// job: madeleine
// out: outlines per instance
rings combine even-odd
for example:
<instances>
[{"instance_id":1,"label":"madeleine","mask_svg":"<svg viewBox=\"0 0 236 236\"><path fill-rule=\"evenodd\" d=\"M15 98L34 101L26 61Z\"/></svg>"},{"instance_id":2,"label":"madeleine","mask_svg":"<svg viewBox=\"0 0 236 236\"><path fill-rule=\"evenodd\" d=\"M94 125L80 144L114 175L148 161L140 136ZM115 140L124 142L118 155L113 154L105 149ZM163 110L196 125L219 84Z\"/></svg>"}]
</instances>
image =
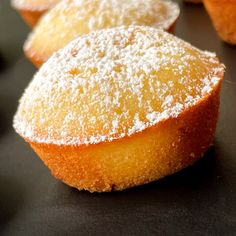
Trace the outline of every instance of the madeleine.
<instances>
[{"instance_id":1,"label":"madeleine","mask_svg":"<svg viewBox=\"0 0 236 236\"><path fill-rule=\"evenodd\" d=\"M14 128L32 147L47 166L55 177L76 188L99 192L124 189L153 181L176 172L192 164L203 156L213 142L218 117L220 89L224 73L224 67L212 53L201 51L176 37L161 30L142 26L129 26L109 29L98 31L79 37L53 55L41 68L27 88L20 101L19 107L14 119Z\"/></svg>"},{"instance_id":2,"label":"madeleine","mask_svg":"<svg viewBox=\"0 0 236 236\"><path fill-rule=\"evenodd\" d=\"M206 9L210 16L214 26L220 38L224 41L230 44L236 45L236 1L234 0L204 0L204 4Z\"/></svg>"},{"instance_id":3,"label":"madeleine","mask_svg":"<svg viewBox=\"0 0 236 236\"><path fill-rule=\"evenodd\" d=\"M22 17L29 26L34 27L42 15L58 3L61 0L12 0L12 6L17 10L18 10Z\"/></svg>"},{"instance_id":4,"label":"madeleine","mask_svg":"<svg viewBox=\"0 0 236 236\"><path fill-rule=\"evenodd\" d=\"M26 56L38 67L42 64L55 52L77 37L84 34L90 33L91 31L125 25L146 25L164 29L168 31L174 31L175 23L179 15L179 8L177 4L170 1L156 0L103 0L64 0L45 15L28 38L25 44L24 49Z\"/></svg>"}]
</instances>

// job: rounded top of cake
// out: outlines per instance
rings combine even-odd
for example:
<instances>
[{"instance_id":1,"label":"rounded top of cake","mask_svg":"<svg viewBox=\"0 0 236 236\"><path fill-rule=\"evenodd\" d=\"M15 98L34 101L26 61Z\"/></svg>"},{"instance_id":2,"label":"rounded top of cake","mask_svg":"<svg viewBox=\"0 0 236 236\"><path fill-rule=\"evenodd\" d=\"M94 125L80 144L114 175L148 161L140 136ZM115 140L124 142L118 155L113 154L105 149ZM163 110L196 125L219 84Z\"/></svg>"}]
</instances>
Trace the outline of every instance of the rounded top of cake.
<instances>
[{"instance_id":1,"label":"rounded top of cake","mask_svg":"<svg viewBox=\"0 0 236 236\"><path fill-rule=\"evenodd\" d=\"M170 118L178 117L183 111L195 105L210 94L219 84L224 74L224 66L218 60L214 54L199 50L178 38L161 30L142 26L132 26L128 27L120 27L98 31L79 37L53 55L41 68L29 85L20 101L19 107L14 119L14 129L25 138L35 142L68 145L92 144L117 139L135 134L155 125L160 122Z\"/></svg>"},{"instance_id":2,"label":"rounded top of cake","mask_svg":"<svg viewBox=\"0 0 236 236\"><path fill-rule=\"evenodd\" d=\"M50 57L52 53L63 47L72 40L80 35L89 33L89 32L106 28L110 28L125 25L145 25L167 29L175 22L179 15L179 8L177 4L170 1L156 0L93 0L64 0L58 4L43 17L30 35L24 46L26 52L33 55L36 54L45 61Z\"/></svg>"},{"instance_id":3,"label":"rounded top of cake","mask_svg":"<svg viewBox=\"0 0 236 236\"><path fill-rule=\"evenodd\" d=\"M19 9L30 10L34 10L41 11L49 9L53 6L57 4L57 3L62 0L12 0L12 4L15 8Z\"/></svg>"}]
</instances>

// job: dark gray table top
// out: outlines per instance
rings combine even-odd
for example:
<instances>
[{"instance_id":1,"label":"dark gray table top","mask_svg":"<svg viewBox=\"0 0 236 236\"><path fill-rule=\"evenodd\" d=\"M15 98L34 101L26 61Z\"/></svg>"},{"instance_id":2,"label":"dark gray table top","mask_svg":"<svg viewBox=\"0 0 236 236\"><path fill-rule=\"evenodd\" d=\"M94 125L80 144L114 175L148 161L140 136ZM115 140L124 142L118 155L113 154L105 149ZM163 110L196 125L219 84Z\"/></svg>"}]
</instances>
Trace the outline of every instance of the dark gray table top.
<instances>
[{"instance_id":1,"label":"dark gray table top","mask_svg":"<svg viewBox=\"0 0 236 236\"><path fill-rule=\"evenodd\" d=\"M0 7L0 235L7 235L163 235L236 235L236 104L236 47L229 46L219 40L203 7L181 3L181 15L178 22L177 35L200 48L216 52L227 67L227 71L222 91L221 113L216 136L215 144L208 152L203 159L194 165L174 175L153 183L121 192L117 192L101 194L91 194L84 191L80 192L67 186L53 178L48 170L30 148L12 129L12 118L17 106L17 101L36 70L24 57L22 51L22 45L29 30L17 13L12 10L9 5L9 0L0 0Z\"/></svg>"}]
</instances>

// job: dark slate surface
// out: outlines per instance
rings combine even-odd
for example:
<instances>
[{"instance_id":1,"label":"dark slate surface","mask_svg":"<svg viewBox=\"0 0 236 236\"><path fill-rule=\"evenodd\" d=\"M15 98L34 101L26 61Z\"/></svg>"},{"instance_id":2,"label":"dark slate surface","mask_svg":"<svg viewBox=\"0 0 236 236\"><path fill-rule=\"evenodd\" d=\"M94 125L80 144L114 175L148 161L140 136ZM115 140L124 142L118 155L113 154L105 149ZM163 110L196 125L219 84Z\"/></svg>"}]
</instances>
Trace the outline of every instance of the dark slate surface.
<instances>
[{"instance_id":1,"label":"dark slate surface","mask_svg":"<svg viewBox=\"0 0 236 236\"><path fill-rule=\"evenodd\" d=\"M200 48L216 52L227 67L227 71L222 91L221 113L216 136L215 144L208 152L203 159L193 166L163 180L121 192L98 194L91 194L84 191L80 192L67 186L53 178L48 170L30 148L12 129L12 118L17 106L17 101L36 70L24 57L22 51L22 45L29 30L17 13L12 10L9 5L9 0L0 0L0 7L0 235L120 235L236 235L236 104L236 48L228 45L219 40L203 7L189 4L181 4L181 14L177 29L177 35Z\"/></svg>"}]
</instances>

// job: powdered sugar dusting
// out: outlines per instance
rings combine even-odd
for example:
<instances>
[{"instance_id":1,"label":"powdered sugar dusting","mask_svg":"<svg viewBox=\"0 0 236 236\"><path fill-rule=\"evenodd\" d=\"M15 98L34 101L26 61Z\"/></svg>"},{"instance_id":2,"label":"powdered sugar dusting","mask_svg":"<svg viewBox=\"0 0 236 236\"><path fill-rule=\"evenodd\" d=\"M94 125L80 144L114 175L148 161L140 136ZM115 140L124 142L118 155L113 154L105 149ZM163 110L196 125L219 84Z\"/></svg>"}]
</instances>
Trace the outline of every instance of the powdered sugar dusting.
<instances>
[{"instance_id":1,"label":"powdered sugar dusting","mask_svg":"<svg viewBox=\"0 0 236 236\"><path fill-rule=\"evenodd\" d=\"M164 0L128 0L130 1L124 0L64 0L49 14L45 18L50 22L53 17L66 18L65 23L69 26L74 20L79 21L84 21L87 25L90 31L94 30L99 29L107 28L107 24L110 27L125 25L136 24L144 23L142 24L147 25L159 26L163 28L168 28L177 18L179 14L179 8L176 3L174 3L168 0L162 1ZM70 18L68 20L68 14L70 14Z\"/></svg>"},{"instance_id":2,"label":"powdered sugar dusting","mask_svg":"<svg viewBox=\"0 0 236 236\"><path fill-rule=\"evenodd\" d=\"M32 81L21 99L17 113L14 119L14 127L22 136L36 142L70 145L93 144L105 141L110 141L135 134L171 117L178 117L183 111L197 103L206 96L220 83L224 71L224 67L213 54L198 50L187 43L161 30L142 26L130 26L98 31L78 38L63 49L54 54L42 67Z\"/></svg>"}]
</instances>

